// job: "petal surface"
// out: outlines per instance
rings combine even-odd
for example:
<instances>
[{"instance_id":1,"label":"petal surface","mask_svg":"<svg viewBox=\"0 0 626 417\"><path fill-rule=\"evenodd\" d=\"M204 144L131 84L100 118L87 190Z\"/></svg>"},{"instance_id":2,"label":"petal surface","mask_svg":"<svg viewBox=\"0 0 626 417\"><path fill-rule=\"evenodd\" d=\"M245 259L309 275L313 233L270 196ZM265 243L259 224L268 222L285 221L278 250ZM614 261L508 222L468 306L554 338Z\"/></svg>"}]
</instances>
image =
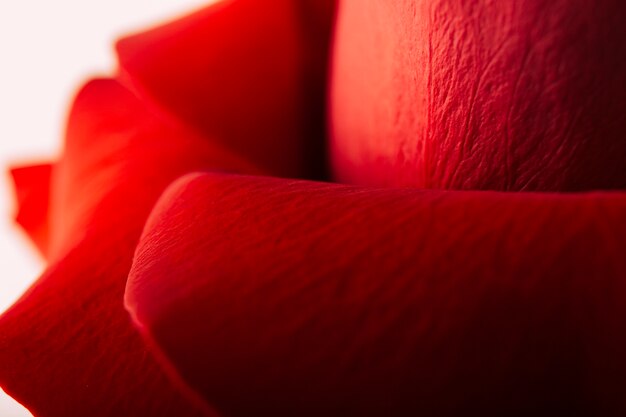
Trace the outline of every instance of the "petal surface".
<instances>
[{"instance_id":1,"label":"petal surface","mask_svg":"<svg viewBox=\"0 0 626 417\"><path fill-rule=\"evenodd\" d=\"M107 228L121 228L131 224L134 228L141 228L152 206L169 183L185 173L206 167L237 172L260 172L250 163L225 150L211 137L202 136L165 114L153 111L115 79L99 79L89 82L78 95L69 118L63 155L54 172L51 208L51 235L53 252L60 253L97 224Z\"/></svg>"},{"instance_id":2,"label":"petal surface","mask_svg":"<svg viewBox=\"0 0 626 417\"><path fill-rule=\"evenodd\" d=\"M152 112L138 99L115 80L101 79L88 83L78 95L69 119L64 154L54 170L51 194L51 231L52 251L50 267L32 288L8 311L0 318L0 385L11 395L40 417L103 416L189 416L212 415L203 404L193 402L193 395L183 395L184 387L167 377L159 364L155 361L129 319L123 305L124 289L134 250L146 218L158 197L171 181L188 172L200 169L254 172L249 166L214 144L209 138L201 137L170 120Z\"/></svg>"},{"instance_id":3,"label":"petal surface","mask_svg":"<svg viewBox=\"0 0 626 417\"><path fill-rule=\"evenodd\" d=\"M52 169L52 164L46 163L41 164L16 167L10 170L15 189L15 194L17 205L17 210L15 221L23 228L39 251L44 257L48 251L49 231L49 224L48 220L50 192L50 184Z\"/></svg>"},{"instance_id":4,"label":"petal surface","mask_svg":"<svg viewBox=\"0 0 626 417\"><path fill-rule=\"evenodd\" d=\"M603 189L624 189L626 185L626 113L626 44L622 41L626 36L626 3L620 0L543 1L501 2L442 0L346 0L341 3L334 58L332 98L332 151L333 167L339 180L361 184L444 189L471 189L549 191L573 191Z\"/></svg>"},{"instance_id":5,"label":"petal surface","mask_svg":"<svg viewBox=\"0 0 626 417\"><path fill-rule=\"evenodd\" d=\"M626 412L626 363L624 359L626 315L626 195L605 193L571 195L375 190L309 182L207 174L185 177L169 189L153 211L138 248L126 291L126 305L141 330L174 372L224 415L326 416L593 415L618 416Z\"/></svg>"},{"instance_id":6,"label":"petal surface","mask_svg":"<svg viewBox=\"0 0 626 417\"><path fill-rule=\"evenodd\" d=\"M262 0L230 0L220 2L185 18L120 41L117 46L122 77L141 97L178 117L204 133L217 138L228 148L258 161L261 168L278 175L299 176L322 176L325 162L323 152L325 132L325 96L329 41L335 0L275 0L270 3Z\"/></svg>"}]
</instances>

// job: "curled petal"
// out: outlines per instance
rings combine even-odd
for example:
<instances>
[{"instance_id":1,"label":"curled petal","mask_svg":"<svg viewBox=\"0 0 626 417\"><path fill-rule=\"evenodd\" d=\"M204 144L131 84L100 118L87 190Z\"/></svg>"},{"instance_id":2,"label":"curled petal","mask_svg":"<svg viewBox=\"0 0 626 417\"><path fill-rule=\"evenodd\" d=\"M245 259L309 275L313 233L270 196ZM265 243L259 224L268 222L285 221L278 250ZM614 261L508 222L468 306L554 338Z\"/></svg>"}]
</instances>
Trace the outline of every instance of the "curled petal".
<instances>
[{"instance_id":1,"label":"curled petal","mask_svg":"<svg viewBox=\"0 0 626 417\"><path fill-rule=\"evenodd\" d=\"M424 192L412 190L371 190L329 184L219 175L194 175L178 181L163 197L152 214L136 254L126 290L126 304L138 326L182 379L225 415L344 416L418 415L429 416L487 415L622 415L626 410L626 335L626 257L626 194L543 195L466 192Z\"/></svg>"},{"instance_id":2,"label":"curled petal","mask_svg":"<svg viewBox=\"0 0 626 417\"><path fill-rule=\"evenodd\" d=\"M122 77L139 95L208 135L218 138L225 146L250 159L254 158L265 171L279 175L300 176L323 175L324 157L323 153L326 79L330 32L335 0L275 0L270 4L263 0L229 0L220 2L190 16L137 35L123 39L117 44Z\"/></svg>"},{"instance_id":3,"label":"curled petal","mask_svg":"<svg viewBox=\"0 0 626 417\"><path fill-rule=\"evenodd\" d=\"M153 112L115 80L102 79L89 82L78 95L69 119L64 153L54 170L51 193L51 266L31 289L8 311L0 317L0 383L6 391L40 417L96 416L163 417L212 415L209 409L181 394L186 389L169 378L150 354L129 319L123 305L124 289L134 250L146 218L162 191L177 177L199 168L243 172L256 172L254 168L223 150L208 138L199 136L173 121Z\"/></svg>"},{"instance_id":4,"label":"curled petal","mask_svg":"<svg viewBox=\"0 0 626 417\"><path fill-rule=\"evenodd\" d=\"M187 172L207 168L238 172L259 172L252 165L222 148L213 138L201 136L166 115L154 112L115 79L98 79L88 83L77 96L68 122L65 147L54 174L51 207L51 227L52 249L57 253L62 253L62 249L73 244L92 228L121 229L131 225L135 229L140 229L152 206L169 183Z\"/></svg>"}]
</instances>

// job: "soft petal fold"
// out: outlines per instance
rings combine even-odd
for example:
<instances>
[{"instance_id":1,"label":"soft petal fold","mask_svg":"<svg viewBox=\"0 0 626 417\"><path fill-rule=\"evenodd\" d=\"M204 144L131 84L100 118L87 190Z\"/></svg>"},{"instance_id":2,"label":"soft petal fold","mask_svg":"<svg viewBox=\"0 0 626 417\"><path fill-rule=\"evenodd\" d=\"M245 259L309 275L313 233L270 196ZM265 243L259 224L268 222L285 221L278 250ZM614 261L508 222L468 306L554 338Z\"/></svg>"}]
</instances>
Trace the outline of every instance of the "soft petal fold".
<instances>
[{"instance_id":1,"label":"soft petal fold","mask_svg":"<svg viewBox=\"0 0 626 417\"><path fill-rule=\"evenodd\" d=\"M571 195L375 190L328 184L200 173L180 180L165 193L150 217L137 251L126 291L126 304L139 328L174 372L224 415L323 416L593 415L616 416L626 413L626 257L626 195L606 193Z\"/></svg>"},{"instance_id":2,"label":"soft petal fold","mask_svg":"<svg viewBox=\"0 0 626 417\"><path fill-rule=\"evenodd\" d=\"M65 150L53 173L51 195L51 221L52 259L51 266L31 289L8 311L0 318L0 385L39 417L103 416L197 416L210 414L205 406L190 400L192 396L182 394L185 388L169 378L149 353L123 307L125 284L134 251L146 218L162 191L179 176L198 169L255 172L254 168L223 150L207 137L202 137L171 120L153 112L115 80L101 79L89 82L77 96L68 123Z\"/></svg>"},{"instance_id":3,"label":"soft petal fold","mask_svg":"<svg viewBox=\"0 0 626 417\"><path fill-rule=\"evenodd\" d=\"M28 235L41 254L45 257L48 249L49 231L49 226L48 217L49 213L50 183L52 168L52 164L48 163L41 163L41 164L22 166L13 168L10 171L14 184L17 209L15 220L23 229Z\"/></svg>"},{"instance_id":4,"label":"soft petal fold","mask_svg":"<svg viewBox=\"0 0 626 417\"><path fill-rule=\"evenodd\" d=\"M122 39L117 46L122 77L141 97L190 124L202 132L217 138L226 146L240 154L258 160L260 167L273 174L295 176L322 176L324 163L325 97L329 42L334 13L335 0L274 0L270 4L262 0L228 0L219 2L187 17L143 33Z\"/></svg>"},{"instance_id":5,"label":"soft petal fold","mask_svg":"<svg viewBox=\"0 0 626 417\"><path fill-rule=\"evenodd\" d=\"M626 24L626 2L619 0L568 0L508 2L441 0L346 0L341 2L335 48L332 95L332 150L333 166L339 180L361 184L444 189L478 189L542 191L572 191L626 188L626 112Z\"/></svg>"},{"instance_id":6,"label":"soft petal fold","mask_svg":"<svg viewBox=\"0 0 626 417\"><path fill-rule=\"evenodd\" d=\"M169 183L185 173L204 168L209 168L238 172L259 172L249 163L222 148L213 138L202 136L167 115L153 111L117 81L112 79L97 79L88 83L78 94L69 118L63 154L54 173L51 207L51 234L53 250L58 253L94 228L107 229L119 229L127 227L141 228L153 204Z\"/></svg>"}]
</instances>

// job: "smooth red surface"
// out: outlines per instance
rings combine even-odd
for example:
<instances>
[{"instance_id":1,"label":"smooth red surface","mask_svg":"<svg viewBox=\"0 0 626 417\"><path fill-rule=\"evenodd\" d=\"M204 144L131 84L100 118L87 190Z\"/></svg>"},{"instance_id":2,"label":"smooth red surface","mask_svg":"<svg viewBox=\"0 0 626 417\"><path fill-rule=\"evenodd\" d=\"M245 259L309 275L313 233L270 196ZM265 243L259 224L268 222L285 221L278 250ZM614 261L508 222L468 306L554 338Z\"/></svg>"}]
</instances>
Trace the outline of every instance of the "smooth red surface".
<instances>
[{"instance_id":1,"label":"smooth red surface","mask_svg":"<svg viewBox=\"0 0 626 417\"><path fill-rule=\"evenodd\" d=\"M14 183L17 208L15 217L15 221L23 228L39 251L41 255L46 256L48 250L49 236L49 223L48 219L50 192L50 182L53 165L48 163L28 165L13 168L10 173Z\"/></svg>"},{"instance_id":2,"label":"smooth red surface","mask_svg":"<svg viewBox=\"0 0 626 417\"><path fill-rule=\"evenodd\" d=\"M124 39L118 45L120 68L116 79L92 80L78 95L69 118L63 155L52 171L45 166L15 171L20 222L48 256L51 264L40 280L0 320L0 386L40 417L107 416L214 416L288 416L626 415L626 256L626 195L620 191L574 194L467 192L375 189L370 186L562 191L625 187L626 70L623 17L626 7L616 0L495 2L439 0L342 0L330 95L334 180L364 184L367 188L236 174L324 178L324 120L329 41L335 1L323 0L229 0L153 30Z\"/></svg>"},{"instance_id":3,"label":"smooth red surface","mask_svg":"<svg viewBox=\"0 0 626 417\"><path fill-rule=\"evenodd\" d=\"M17 304L0 317L0 386L37 416L172 416L213 415L212 411L194 398L195 394L168 376L153 358L123 307L123 292L134 249L150 209L165 187L182 174L202 169L215 171L322 176L323 125L327 49L335 2L279 2L271 13L260 2L243 0L208 8L180 21L119 42L120 66L119 80L104 79L88 82L76 99L68 122L64 152L49 181L50 202L34 211L31 173L18 172L18 194L24 226L30 234L43 217L49 219L48 248L51 261L47 271ZM208 39L214 46L202 53ZM304 154L312 164L305 168Z\"/></svg>"},{"instance_id":4,"label":"smooth red surface","mask_svg":"<svg viewBox=\"0 0 626 417\"><path fill-rule=\"evenodd\" d=\"M190 386L226 416L390 416L409 415L432 416L624 415L626 411L626 257L626 195L606 193L571 195L377 190L318 183L212 174L186 177L167 191L153 212L139 244L126 291L126 304L142 330Z\"/></svg>"},{"instance_id":5,"label":"smooth red surface","mask_svg":"<svg viewBox=\"0 0 626 417\"><path fill-rule=\"evenodd\" d=\"M477 189L538 191L565 191L626 188L626 38L626 3L621 0L539 0L490 2L479 0L342 0L334 56L332 100L333 164L339 180L361 184L446 189Z\"/></svg>"},{"instance_id":6,"label":"smooth red surface","mask_svg":"<svg viewBox=\"0 0 626 417\"><path fill-rule=\"evenodd\" d=\"M134 250L145 220L156 200L168 184L179 176L200 169L257 172L206 138L198 136L172 121L150 112L138 99L114 80L103 79L90 82L78 95L69 119L64 154L54 171L51 194L51 221L52 263L46 272L21 300L0 318L0 383L7 392L25 405L38 417L55 416L193 416L203 414L189 403L166 377L133 327L123 306L123 293Z\"/></svg>"},{"instance_id":7,"label":"smooth red surface","mask_svg":"<svg viewBox=\"0 0 626 417\"><path fill-rule=\"evenodd\" d=\"M326 85L328 48L335 0L273 0L270 5L264 0L226 0L184 19L122 40L117 44L122 76L142 97L175 115L203 133L217 138L222 144L244 156L256 159L263 170L282 176L323 176L325 163L323 148L325 134L324 107Z\"/></svg>"},{"instance_id":8,"label":"smooth red surface","mask_svg":"<svg viewBox=\"0 0 626 417\"><path fill-rule=\"evenodd\" d=\"M74 243L98 223L106 224L111 229L125 228L132 224L136 228L141 228L150 209L164 188L179 176L191 171L206 168L238 172L261 172L248 162L226 150L211 137L203 136L165 114L154 112L116 80L101 79L90 82L77 97L68 124L63 154L54 172L51 211L51 235L53 252L59 253Z\"/></svg>"}]
</instances>

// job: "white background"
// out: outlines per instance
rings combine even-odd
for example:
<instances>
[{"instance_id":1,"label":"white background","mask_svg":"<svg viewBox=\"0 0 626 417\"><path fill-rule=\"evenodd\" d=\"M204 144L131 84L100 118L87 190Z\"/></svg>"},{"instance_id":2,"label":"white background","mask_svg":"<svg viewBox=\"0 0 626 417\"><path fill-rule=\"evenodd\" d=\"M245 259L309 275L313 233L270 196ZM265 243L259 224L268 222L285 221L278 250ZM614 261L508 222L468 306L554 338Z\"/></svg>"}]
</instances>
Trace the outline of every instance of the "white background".
<instances>
[{"instance_id":1,"label":"white background","mask_svg":"<svg viewBox=\"0 0 626 417\"><path fill-rule=\"evenodd\" d=\"M13 205L6 167L14 163L45 160L54 156L59 151L64 119L71 96L82 82L91 76L111 72L115 64L112 48L114 40L124 33L133 32L163 20L172 18L211 2L210 0L0 0L0 311L4 311L29 285L37 276L44 266L28 243L24 235L11 224ZM31 416L0 390L0 417Z\"/></svg>"}]
</instances>

